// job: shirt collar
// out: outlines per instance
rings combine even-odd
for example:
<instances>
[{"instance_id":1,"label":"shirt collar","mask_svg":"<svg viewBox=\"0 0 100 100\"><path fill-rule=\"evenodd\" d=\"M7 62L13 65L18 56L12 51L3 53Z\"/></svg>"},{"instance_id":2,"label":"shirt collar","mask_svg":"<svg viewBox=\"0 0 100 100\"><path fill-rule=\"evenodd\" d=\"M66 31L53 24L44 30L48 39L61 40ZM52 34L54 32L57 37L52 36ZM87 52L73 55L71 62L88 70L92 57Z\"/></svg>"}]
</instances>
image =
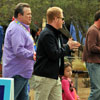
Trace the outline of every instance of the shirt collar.
<instances>
[{"instance_id":1,"label":"shirt collar","mask_svg":"<svg viewBox=\"0 0 100 100\"><path fill-rule=\"evenodd\" d=\"M56 36L58 36L62 33L61 32L49 24L46 24L46 27L52 30Z\"/></svg>"},{"instance_id":2,"label":"shirt collar","mask_svg":"<svg viewBox=\"0 0 100 100\"><path fill-rule=\"evenodd\" d=\"M15 19L18 21L29 31L30 33L30 26L26 24L24 24L24 23L19 21L20 20Z\"/></svg>"},{"instance_id":3,"label":"shirt collar","mask_svg":"<svg viewBox=\"0 0 100 100\"><path fill-rule=\"evenodd\" d=\"M30 29L29 25L23 24L25 23L19 22L27 29L30 33Z\"/></svg>"}]
</instances>

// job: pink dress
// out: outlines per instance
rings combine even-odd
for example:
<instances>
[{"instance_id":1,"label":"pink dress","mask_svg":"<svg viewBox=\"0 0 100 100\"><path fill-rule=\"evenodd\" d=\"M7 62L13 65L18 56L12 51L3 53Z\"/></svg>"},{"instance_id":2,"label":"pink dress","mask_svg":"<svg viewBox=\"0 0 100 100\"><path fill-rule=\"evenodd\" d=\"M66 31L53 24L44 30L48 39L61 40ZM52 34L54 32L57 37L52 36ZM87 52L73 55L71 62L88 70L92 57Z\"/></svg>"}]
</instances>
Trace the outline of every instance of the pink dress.
<instances>
[{"instance_id":1,"label":"pink dress","mask_svg":"<svg viewBox=\"0 0 100 100\"><path fill-rule=\"evenodd\" d=\"M78 95L76 98L76 92L74 88L73 87L73 83L72 83L70 78L67 78L67 79L64 77L63 76L61 81L62 85L62 100L77 100L78 99ZM71 88L73 89L70 89Z\"/></svg>"}]
</instances>

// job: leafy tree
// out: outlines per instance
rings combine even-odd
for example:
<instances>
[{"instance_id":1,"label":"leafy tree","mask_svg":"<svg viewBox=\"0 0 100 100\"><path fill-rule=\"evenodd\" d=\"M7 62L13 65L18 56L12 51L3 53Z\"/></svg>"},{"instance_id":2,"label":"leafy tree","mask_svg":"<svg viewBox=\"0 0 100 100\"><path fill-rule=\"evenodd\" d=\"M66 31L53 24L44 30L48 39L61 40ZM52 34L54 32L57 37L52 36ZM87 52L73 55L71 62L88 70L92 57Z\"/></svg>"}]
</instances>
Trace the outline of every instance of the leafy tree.
<instances>
[{"instance_id":1,"label":"leafy tree","mask_svg":"<svg viewBox=\"0 0 100 100\"><path fill-rule=\"evenodd\" d=\"M0 25L8 25L12 18L14 10L16 4L20 2L26 2L30 4L32 12L32 21L31 28L35 29L39 27L42 27L42 22L44 17L45 19L46 15L46 11L49 7L54 6L58 6L62 8L64 12L64 14L66 25L71 24L72 21L74 25L76 30L77 39L81 44L82 40L80 42L78 29L81 30L82 36L85 37L86 32L88 28L85 26L91 26L89 25L93 24L93 17L95 12L100 9L100 0L20 0L22 1L18 0L0 0Z\"/></svg>"}]
</instances>

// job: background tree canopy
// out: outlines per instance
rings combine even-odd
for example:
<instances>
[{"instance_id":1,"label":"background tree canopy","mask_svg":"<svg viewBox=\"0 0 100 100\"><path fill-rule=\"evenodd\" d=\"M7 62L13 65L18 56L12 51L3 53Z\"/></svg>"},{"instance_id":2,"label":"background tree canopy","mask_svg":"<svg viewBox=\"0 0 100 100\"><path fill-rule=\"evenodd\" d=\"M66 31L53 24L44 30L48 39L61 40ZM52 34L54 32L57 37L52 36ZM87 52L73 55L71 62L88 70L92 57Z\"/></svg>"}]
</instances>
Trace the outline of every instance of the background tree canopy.
<instances>
[{"instance_id":1,"label":"background tree canopy","mask_svg":"<svg viewBox=\"0 0 100 100\"><path fill-rule=\"evenodd\" d=\"M100 9L100 0L0 0L0 25L7 26L12 19L14 9L17 3L22 2L26 2L30 4L32 12L32 19L31 28L34 29L39 28L37 27L42 27L42 22L44 17L45 19L46 11L47 9L52 6L58 6L62 8L64 12L65 21L67 26L71 24L71 21L75 27L76 31L76 36L78 41L81 42L79 38L78 31L79 30L81 30L82 36L82 38L85 37L85 34L88 28L86 27L89 27L92 23L93 25L94 18L93 20L95 12Z\"/></svg>"}]
</instances>

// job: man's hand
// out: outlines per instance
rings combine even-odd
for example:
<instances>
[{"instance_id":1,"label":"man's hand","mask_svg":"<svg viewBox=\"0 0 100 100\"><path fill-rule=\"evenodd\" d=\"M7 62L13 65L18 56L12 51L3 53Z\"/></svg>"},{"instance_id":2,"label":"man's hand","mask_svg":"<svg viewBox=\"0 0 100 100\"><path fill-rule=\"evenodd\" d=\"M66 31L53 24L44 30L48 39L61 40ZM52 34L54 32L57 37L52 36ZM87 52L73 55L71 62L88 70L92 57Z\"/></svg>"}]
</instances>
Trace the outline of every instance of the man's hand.
<instances>
[{"instance_id":1,"label":"man's hand","mask_svg":"<svg viewBox=\"0 0 100 100\"><path fill-rule=\"evenodd\" d=\"M33 57L34 61L36 61L36 53L35 51Z\"/></svg>"},{"instance_id":2,"label":"man's hand","mask_svg":"<svg viewBox=\"0 0 100 100\"><path fill-rule=\"evenodd\" d=\"M78 49L81 44L79 42L75 41L74 41L71 39L69 39L68 43L67 43L72 51L72 49Z\"/></svg>"}]
</instances>

